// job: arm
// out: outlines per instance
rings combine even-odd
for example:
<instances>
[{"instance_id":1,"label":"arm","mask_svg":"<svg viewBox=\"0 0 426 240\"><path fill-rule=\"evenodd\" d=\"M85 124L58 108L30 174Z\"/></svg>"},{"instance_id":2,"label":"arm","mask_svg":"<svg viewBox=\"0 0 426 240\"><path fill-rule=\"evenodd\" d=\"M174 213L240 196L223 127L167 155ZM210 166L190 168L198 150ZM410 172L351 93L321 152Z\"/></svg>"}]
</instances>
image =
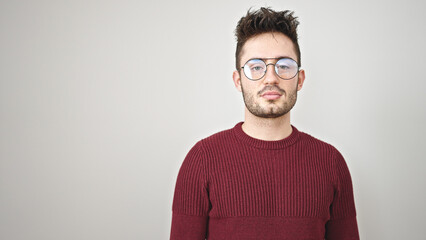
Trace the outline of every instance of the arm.
<instances>
[{"instance_id":1,"label":"arm","mask_svg":"<svg viewBox=\"0 0 426 240\"><path fill-rule=\"evenodd\" d=\"M180 168L177 178L174 195L172 209L172 219L170 240L204 240L207 234L208 214L210 207L210 203L208 195L207 174L204 163L205 159L203 151L200 140L190 150L184 160Z\"/></svg>"},{"instance_id":2,"label":"arm","mask_svg":"<svg viewBox=\"0 0 426 240\"><path fill-rule=\"evenodd\" d=\"M326 230L325 239L330 240L359 240L359 236L354 198L352 182L349 170L343 157L339 151L336 149L333 157L334 165L333 171L335 172L335 182L334 186L335 188L333 201L330 207L330 219L326 224Z\"/></svg>"}]
</instances>

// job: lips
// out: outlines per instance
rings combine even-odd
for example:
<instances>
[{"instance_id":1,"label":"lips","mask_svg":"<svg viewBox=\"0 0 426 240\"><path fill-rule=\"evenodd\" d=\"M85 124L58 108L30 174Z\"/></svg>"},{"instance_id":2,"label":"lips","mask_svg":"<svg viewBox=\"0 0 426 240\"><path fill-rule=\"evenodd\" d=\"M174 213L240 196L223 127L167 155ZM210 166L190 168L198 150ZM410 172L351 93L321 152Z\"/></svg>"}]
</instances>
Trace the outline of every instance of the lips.
<instances>
[{"instance_id":1,"label":"lips","mask_svg":"<svg viewBox=\"0 0 426 240\"><path fill-rule=\"evenodd\" d=\"M268 95L271 96L275 96L276 95L280 96L282 95L278 92L274 91L267 91L269 92L264 92L266 93L262 94L262 97L264 97Z\"/></svg>"},{"instance_id":2,"label":"lips","mask_svg":"<svg viewBox=\"0 0 426 240\"><path fill-rule=\"evenodd\" d=\"M269 100L273 100L277 99L281 97L281 94L275 91L267 91L269 92L264 92L266 93L262 94L262 97Z\"/></svg>"}]
</instances>

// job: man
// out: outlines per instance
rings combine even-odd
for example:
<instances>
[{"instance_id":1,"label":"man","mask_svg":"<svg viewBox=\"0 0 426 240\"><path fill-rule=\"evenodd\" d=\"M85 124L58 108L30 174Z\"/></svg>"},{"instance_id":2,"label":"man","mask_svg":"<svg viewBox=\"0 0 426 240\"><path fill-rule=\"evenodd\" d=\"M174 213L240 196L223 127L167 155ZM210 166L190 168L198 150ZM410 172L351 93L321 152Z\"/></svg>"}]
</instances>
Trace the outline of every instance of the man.
<instances>
[{"instance_id":1,"label":"man","mask_svg":"<svg viewBox=\"0 0 426 240\"><path fill-rule=\"evenodd\" d=\"M290 111L295 104L297 97L297 91L301 90L305 79L305 71L300 69L301 63L297 32L298 20L290 11L277 12L267 8L262 8L241 18L235 31L237 39L236 60L236 69L233 73L233 80L236 87L242 93L245 104L245 121L237 123L234 127L217 133L198 141L192 148L184 159L177 178L172 209L173 213L171 231L171 240L230 239L234 240L261 239L296 239L334 240L359 239L351 177L349 170L343 157L335 147L299 130L290 123Z\"/></svg>"}]
</instances>

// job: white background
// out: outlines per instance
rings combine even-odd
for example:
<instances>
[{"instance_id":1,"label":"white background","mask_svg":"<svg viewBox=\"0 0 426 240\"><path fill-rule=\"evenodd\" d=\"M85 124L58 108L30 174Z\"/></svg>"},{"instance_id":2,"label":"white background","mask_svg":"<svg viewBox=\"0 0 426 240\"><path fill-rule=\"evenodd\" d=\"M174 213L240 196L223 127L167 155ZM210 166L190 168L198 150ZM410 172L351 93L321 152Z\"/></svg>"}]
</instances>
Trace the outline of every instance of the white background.
<instances>
[{"instance_id":1,"label":"white background","mask_svg":"<svg viewBox=\"0 0 426 240\"><path fill-rule=\"evenodd\" d=\"M291 123L301 130L334 145L344 156L351 172L361 240L425 239L426 233L425 123L426 119L425 74L426 4L422 1L170 1L0 1L0 239L18 240L168 239L170 234L172 197L179 167L190 148L200 139L222 130L230 128L243 119L244 103L240 92L235 89L231 78L234 67L235 40L233 32L237 22L250 7L270 6L277 10L292 9L300 19L299 34L303 68L306 72L306 79L291 116Z\"/></svg>"}]
</instances>

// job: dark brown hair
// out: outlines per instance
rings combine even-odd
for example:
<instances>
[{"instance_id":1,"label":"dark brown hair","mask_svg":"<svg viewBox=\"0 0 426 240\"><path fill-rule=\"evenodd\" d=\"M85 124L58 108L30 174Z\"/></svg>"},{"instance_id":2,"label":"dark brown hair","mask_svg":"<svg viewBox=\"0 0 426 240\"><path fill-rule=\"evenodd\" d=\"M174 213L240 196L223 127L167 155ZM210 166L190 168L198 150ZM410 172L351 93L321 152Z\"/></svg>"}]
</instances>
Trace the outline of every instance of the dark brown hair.
<instances>
[{"instance_id":1,"label":"dark brown hair","mask_svg":"<svg viewBox=\"0 0 426 240\"><path fill-rule=\"evenodd\" d=\"M272 32L280 32L290 38L294 45L296 54L298 59L296 59L300 68L301 62L300 50L298 42L297 27L299 24L297 17L293 16L294 12L289 10L281 11L275 11L269 8L263 7L253 12L248 10L246 15L240 19L235 30L235 34L237 41L236 54L235 52L237 72L241 68L240 64L241 52L243 46L246 42L250 38L263 33Z\"/></svg>"}]
</instances>

